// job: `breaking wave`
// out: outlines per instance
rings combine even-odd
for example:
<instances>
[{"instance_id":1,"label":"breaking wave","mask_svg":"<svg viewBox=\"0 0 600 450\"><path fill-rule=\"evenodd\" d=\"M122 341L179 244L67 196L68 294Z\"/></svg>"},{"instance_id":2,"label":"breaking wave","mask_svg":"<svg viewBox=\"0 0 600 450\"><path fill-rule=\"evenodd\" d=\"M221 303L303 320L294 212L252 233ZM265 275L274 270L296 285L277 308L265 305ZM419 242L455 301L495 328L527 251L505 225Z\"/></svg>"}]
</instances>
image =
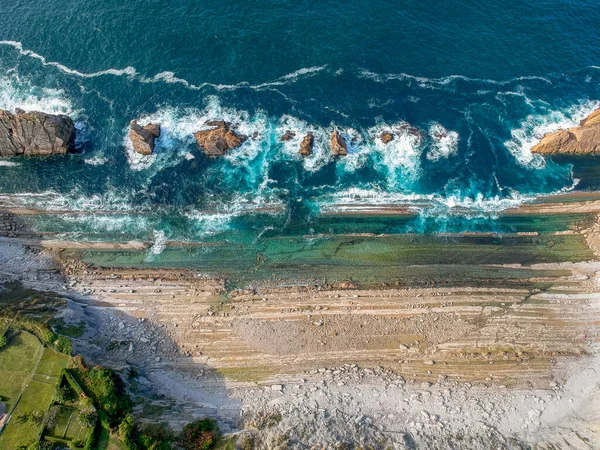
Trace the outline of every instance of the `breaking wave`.
<instances>
[{"instance_id":1,"label":"breaking wave","mask_svg":"<svg viewBox=\"0 0 600 450\"><path fill-rule=\"evenodd\" d=\"M546 166L546 161L542 155L532 153L531 148L538 143L543 136L548 133L578 125L581 120L588 116L591 112L600 107L600 101L586 101L581 103L574 105L564 110L550 110L541 114L532 114L526 117L519 128L511 130L512 139L505 142L505 146L514 157L519 165L530 167L537 169L542 169Z\"/></svg>"}]
</instances>

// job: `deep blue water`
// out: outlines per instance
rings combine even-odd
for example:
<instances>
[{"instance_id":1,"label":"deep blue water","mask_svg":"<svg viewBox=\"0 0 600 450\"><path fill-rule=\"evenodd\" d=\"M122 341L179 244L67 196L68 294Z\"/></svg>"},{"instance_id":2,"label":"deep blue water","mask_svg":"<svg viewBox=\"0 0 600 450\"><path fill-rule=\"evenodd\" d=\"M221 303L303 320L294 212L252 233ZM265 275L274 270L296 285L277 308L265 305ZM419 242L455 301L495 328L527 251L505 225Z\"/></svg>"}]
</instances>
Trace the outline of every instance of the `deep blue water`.
<instances>
[{"instance_id":1,"label":"deep blue water","mask_svg":"<svg viewBox=\"0 0 600 450\"><path fill-rule=\"evenodd\" d=\"M395 231L494 230L497 212L540 194L596 186L588 180L578 186L572 163L547 161L530 154L529 148L545 132L576 123L600 104L600 1L549 0L519 2L511 0L445 1L438 0L382 1L166 1L0 0L0 107L67 112L78 121L81 154L58 158L3 161L0 166L0 194L14 194L4 201L47 209L96 209L104 212L96 216L65 216L34 224L40 231L91 232L100 235L197 239L230 228L264 230L269 222L276 232L289 228L312 231L320 213L367 203L411 203L421 214L416 220L399 220ZM206 120L225 117L247 134L260 136L224 158L209 161L199 151L192 136ZM161 121L165 131L152 158L135 158L127 148L127 125L132 118ZM335 126L352 142L349 158L335 161L328 157L327 137ZM317 134L315 155L305 161L296 154L297 146L307 129ZM375 139L383 129L395 129L399 136L385 148ZM262 217L251 212L262 207L277 207L279 215ZM297 132L297 139L284 145L278 138L287 128ZM419 129L419 139L406 131L408 126ZM145 215L114 215L116 209Z\"/></svg>"}]
</instances>

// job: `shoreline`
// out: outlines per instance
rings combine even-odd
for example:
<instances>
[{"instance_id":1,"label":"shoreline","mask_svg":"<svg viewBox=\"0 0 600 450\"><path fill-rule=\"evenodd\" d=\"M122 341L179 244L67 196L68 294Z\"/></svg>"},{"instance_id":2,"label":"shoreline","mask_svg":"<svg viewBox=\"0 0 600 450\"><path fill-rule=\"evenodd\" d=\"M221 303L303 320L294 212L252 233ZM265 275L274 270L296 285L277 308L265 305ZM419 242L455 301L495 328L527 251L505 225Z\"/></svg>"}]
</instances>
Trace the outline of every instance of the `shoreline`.
<instances>
[{"instance_id":1,"label":"shoreline","mask_svg":"<svg viewBox=\"0 0 600 450\"><path fill-rule=\"evenodd\" d=\"M151 242L70 242L46 233L35 233L15 216L7 236L0 238L0 280L18 280L29 288L57 292L68 300L61 317L69 323L84 323L86 333L73 341L76 350L87 359L125 372L132 367L139 371L144 401L138 406L141 417L152 417L159 405L168 406L161 418L176 427L197 416L214 416L226 432L253 433L264 442L291 429L314 434L324 443L349 432L348 420L359 425L358 440L407 435L426 448L434 443L456 444L453 435L468 434L477 449L516 441L539 445L567 441L578 449L572 430L589 441L600 443L600 429L593 414L600 389L578 390L579 384L590 385L599 361L600 328L596 319L600 308L600 265L596 243L599 239L597 193L524 207L523 214L533 218L569 216L550 232L398 234L354 233L276 236L248 242L166 242L162 254L151 253ZM260 431L251 425L265 415L278 414L278 423ZM589 411L589 420L575 420L571 410ZM568 423L569 432L557 431L555 423ZM157 391L167 396L159 402L151 400ZM472 409L473 401L483 409Z\"/></svg>"}]
</instances>

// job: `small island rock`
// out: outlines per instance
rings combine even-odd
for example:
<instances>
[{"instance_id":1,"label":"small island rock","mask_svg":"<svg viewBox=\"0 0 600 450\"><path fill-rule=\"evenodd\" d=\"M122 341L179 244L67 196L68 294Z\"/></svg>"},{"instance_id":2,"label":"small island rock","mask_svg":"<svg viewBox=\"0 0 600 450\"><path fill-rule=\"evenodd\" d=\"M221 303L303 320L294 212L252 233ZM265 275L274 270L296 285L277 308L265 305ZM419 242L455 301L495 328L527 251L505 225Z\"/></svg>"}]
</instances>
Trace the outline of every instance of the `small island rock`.
<instances>
[{"instance_id":1,"label":"small island rock","mask_svg":"<svg viewBox=\"0 0 600 450\"><path fill-rule=\"evenodd\" d=\"M136 152L143 155L151 155L154 149L155 144L155 140L160 134L160 125L156 124L151 124L141 127L135 119L130 122L129 137L133 147Z\"/></svg>"},{"instance_id":2,"label":"small island rock","mask_svg":"<svg viewBox=\"0 0 600 450\"><path fill-rule=\"evenodd\" d=\"M301 143L300 146L299 154L303 156L311 156L312 154L314 143L314 138L312 134L313 133L308 133L304 138Z\"/></svg>"},{"instance_id":3,"label":"small island rock","mask_svg":"<svg viewBox=\"0 0 600 450\"><path fill-rule=\"evenodd\" d=\"M204 151L207 156L213 157L222 156L228 151L239 147L247 140L247 136L239 134L230 129L230 124L221 120L216 121L210 121L205 124L214 128L207 130L198 131L194 135L198 144Z\"/></svg>"},{"instance_id":4,"label":"small island rock","mask_svg":"<svg viewBox=\"0 0 600 450\"><path fill-rule=\"evenodd\" d=\"M330 145L333 156L347 156L347 145L344 139L337 130L334 130L330 138Z\"/></svg>"},{"instance_id":5,"label":"small island rock","mask_svg":"<svg viewBox=\"0 0 600 450\"><path fill-rule=\"evenodd\" d=\"M14 114L8 111L0 110L0 156L16 156L21 155L34 156L65 154L73 149L75 140L75 126L71 118L65 115L54 115L41 112L26 112L17 108Z\"/></svg>"},{"instance_id":6,"label":"small island rock","mask_svg":"<svg viewBox=\"0 0 600 450\"><path fill-rule=\"evenodd\" d=\"M392 133L388 132L382 132L380 136L380 138L383 143L383 144L387 144L393 140L394 139L394 135Z\"/></svg>"},{"instance_id":7,"label":"small island rock","mask_svg":"<svg viewBox=\"0 0 600 450\"><path fill-rule=\"evenodd\" d=\"M291 131L287 130L280 138L283 142L292 140L295 136L295 133Z\"/></svg>"},{"instance_id":8,"label":"small island rock","mask_svg":"<svg viewBox=\"0 0 600 450\"><path fill-rule=\"evenodd\" d=\"M579 126L546 134L539 143L531 148L531 152L546 155L596 155L600 154L600 109L593 111L586 119L581 121Z\"/></svg>"}]
</instances>

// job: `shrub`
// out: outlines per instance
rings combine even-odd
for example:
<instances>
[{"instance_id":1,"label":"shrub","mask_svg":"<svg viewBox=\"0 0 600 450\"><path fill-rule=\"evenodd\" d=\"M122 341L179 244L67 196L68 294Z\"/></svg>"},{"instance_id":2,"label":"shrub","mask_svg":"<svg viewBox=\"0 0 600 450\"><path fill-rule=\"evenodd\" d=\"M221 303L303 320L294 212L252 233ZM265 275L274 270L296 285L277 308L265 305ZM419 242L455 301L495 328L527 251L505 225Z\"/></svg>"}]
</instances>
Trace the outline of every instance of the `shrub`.
<instances>
[{"instance_id":1,"label":"shrub","mask_svg":"<svg viewBox=\"0 0 600 450\"><path fill-rule=\"evenodd\" d=\"M63 405L67 402L71 400L72 400L73 397L71 389L70 389L66 386L62 386L57 389L54 395L53 400L54 403L59 405Z\"/></svg>"},{"instance_id":2,"label":"shrub","mask_svg":"<svg viewBox=\"0 0 600 450\"><path fill-rule=\"evenodd\" d=\"M5 335L6 334L2 334L1 336L0 334L0 350L8 344L8 341Z\"/></svg>"},{"instance_id":3,"label":"shrub","mask_svg":"<svg viewBox=\"0 0 600 450\"><path fill-rule=\"evenodd\" d=\"M135 442L134 432L135 430L135 423L132 415L128 413L120 424L118 429L119 431L119 435L121 440L128 450L134 450L138 448Z\"/></svg>"},{"instance_id":4,"label":"shrub","mask_svg":"<svg viewBox=\"0 0 600 450\"><path fill-rule=\"evenodd\" d=\"M78 417L80 423L84 426L88 428L92 428L96 424L98 417L96 410L92 408L87 408L80 411Z\"/></svg>"},{"instance_id":5,"label":"shrub","mask_svg":"<svg viewBox=\"0 0 600 450\"><path fill-rule=\"evenodd\" d=\"M186 425L182 432L179 442L185 450L207 450L213 447L216 443L219 436L217 423L214 420L208 418L199 420Z\"/></svg>"},{"instance_id":6,"label":"shrub","mask_svg":"<svg viewBox=\"0 0 600 450\"><path fill-rule=\"evenodd\" d=\"M60 409L61 409L59 405L55 405L50 407L44 416L43 421L44 428L48 431L50 431L56 427L60 413Z\"/></svg>"},{"instance_id":7,"label":"shrub","mask_svg":"<svg viewBox=\"0 0 600 450\"><path fill-rule=\"evenodd\" d=\"M95 405L109 416L113 424L118 423L118 420L129 410L131 402L127 394L122 380L112 369L96 366L87 370L79 360L79 367L75 370L78 380Z\"/></svg>"},{"instance_id":8,"label":"shrub","mask_svg":"<svg viewBox=\"0 0 600 450\"><path fill-rule=\"evenodd\" d=\"M84 443L84 442L79 439L72 439L74 440L70 441L69 446L70 449L75 449L83 447Z\"/></svg>"}]
</instances>

